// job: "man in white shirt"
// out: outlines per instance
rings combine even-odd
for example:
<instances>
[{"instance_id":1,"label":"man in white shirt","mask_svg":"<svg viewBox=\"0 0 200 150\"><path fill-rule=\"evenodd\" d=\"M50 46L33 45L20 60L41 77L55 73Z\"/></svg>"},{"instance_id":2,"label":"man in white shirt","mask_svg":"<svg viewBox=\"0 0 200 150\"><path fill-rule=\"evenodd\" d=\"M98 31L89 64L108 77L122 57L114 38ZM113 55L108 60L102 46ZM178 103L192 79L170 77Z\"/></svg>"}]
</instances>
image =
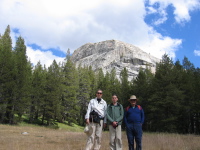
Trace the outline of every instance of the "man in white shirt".
<instances>
[{"instance_id":1,"label":"man in white shirt","mask_svg":"<svg viewBox=\"0 0 200 150\"><path fill-rule=\"evenodd\" d=\"M86 116L85 114L86 124L88 124L91 128L93 132L91 133L93 134L88 135L88 139L86 145L86 150L99 150L101 146L101 141L103 125L105 128L106 124L106 115L107 105L106 101L102 99L102 90L98 90L96 93L96 98L90 100L87 111ZM93 110L94 111L98 113L100 120L98 123L93 121L94 120L90 118L90 114Z\"/></svg>"}]
</instances>

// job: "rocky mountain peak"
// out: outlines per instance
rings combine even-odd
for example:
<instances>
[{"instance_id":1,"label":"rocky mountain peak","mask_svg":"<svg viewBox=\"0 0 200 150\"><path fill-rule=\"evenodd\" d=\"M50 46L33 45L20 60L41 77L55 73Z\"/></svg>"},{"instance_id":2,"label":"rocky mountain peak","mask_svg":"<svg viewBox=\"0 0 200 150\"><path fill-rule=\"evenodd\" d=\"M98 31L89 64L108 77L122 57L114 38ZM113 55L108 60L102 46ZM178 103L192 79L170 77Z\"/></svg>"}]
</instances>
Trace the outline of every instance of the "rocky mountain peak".
<instances>
[{"instance_id":1,"label":"rocky mountain peak","mask_svg":"<svg viewBox=\"0 0 200 150\"><path fill-rule=\"evenodd\" d=\"M88 43L82 46L75 50L71 57L71 60L76 63L77 67L80 63L81 66L91 66L94 71L99 70L97 69L102 68L102 69L105 74L107 70L109 72L114 68L115 68L118 79L121 71L125 66L128 71L129 79L130 80L134 78L138 75L139 69L141 68L146 69L144 68L148 67L153 71L151 72L155 72L156 63L157 63L161 60L157 58L148 54L137 47L133 45L116 40L107 40L102 42L94 43Z\"/></svg>"}]
</instances>

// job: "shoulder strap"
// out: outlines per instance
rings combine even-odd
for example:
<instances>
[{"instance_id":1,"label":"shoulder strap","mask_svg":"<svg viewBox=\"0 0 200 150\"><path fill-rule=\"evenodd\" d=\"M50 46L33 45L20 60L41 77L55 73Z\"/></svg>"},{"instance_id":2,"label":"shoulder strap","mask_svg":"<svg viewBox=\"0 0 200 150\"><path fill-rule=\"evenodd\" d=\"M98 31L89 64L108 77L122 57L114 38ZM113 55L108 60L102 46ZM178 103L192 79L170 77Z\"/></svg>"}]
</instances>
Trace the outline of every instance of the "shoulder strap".
<instances>
[{"instance_id":1,"label":"shoulder strap","mask_svg":"<svg viewBox=\"0 0 200 150\"><path fill-rule=\"evenodd\" d=\"M128 111L130 107L129 105L128 108L127 106L125 110Z\"/></svg>"},{"instance_id":2,"label":"shoulder strap","mask_svg":"<svg viewBox=\"0 0 200 150\"><path fill-rule=\"evenodd\" d=\"M120 109L122 109L123 111L123 107L120 103L119 106L120 104Z\"/></svg>"},{"instance_id":3,"label":"shoulder strap","mask_svg":"<svg viewBox=\"0 0 200 150\"><path fill-rule=\"evenodd\" d=\"M137 105L138 109L141 110L142 110L142 107L139 105Z\"/></svg>"},{"instance_id":4,"label":"shoulder strap","mask_svg":"<svg viewBox=\"0 0 200 150\"><path fill-rule=\"evenodd\" d=\"M142 107L139 105L137 105L138 109L141 110L142 110ZM125 110L128 111L130 107L129 105L128 108L127 106Z\"/></svg>"}]
</instances>

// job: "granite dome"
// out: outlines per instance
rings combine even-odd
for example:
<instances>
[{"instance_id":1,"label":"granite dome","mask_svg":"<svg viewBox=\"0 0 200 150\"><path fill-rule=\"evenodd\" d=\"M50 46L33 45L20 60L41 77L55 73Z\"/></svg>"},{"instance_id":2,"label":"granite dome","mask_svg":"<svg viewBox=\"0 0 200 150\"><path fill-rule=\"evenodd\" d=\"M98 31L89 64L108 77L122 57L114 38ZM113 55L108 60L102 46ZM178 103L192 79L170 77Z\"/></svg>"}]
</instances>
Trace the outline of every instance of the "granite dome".
<instances>
[{"instance_id":1,"label":"granite dome","mask_svg":"<svg viewBox=\"0 0 200 150\"><path fill-rule=\"evenodd\" d=\"M141 68L145 69L147 66L153 72L155 72L156 64L157 63L161 60L145 52L137 47L133 45L116 40L107 40L102 42L94 43L88 43L82 46L75 50L71 57L71 59L78 67L78 65L85 66L91 66L94 71L99 70L97 69L102 68L102 69L105 74L107 70L109 72L114 68L115 68L118 79L121 71L125 66L128 71L129 79L130 80L134 78L138 75L139 69Z\"/></svg>"}]
</instances>

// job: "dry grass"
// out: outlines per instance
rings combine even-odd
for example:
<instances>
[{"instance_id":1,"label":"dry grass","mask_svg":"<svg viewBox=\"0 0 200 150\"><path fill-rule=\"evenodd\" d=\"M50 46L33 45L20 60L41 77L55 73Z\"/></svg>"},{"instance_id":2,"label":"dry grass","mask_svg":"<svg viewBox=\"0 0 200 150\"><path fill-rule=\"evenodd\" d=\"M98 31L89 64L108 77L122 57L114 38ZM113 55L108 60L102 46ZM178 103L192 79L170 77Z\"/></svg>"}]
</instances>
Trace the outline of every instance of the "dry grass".
<instances>
[{"instance_id":1,"label":"dry grass","mask_svg":"<svg viewBox=\"0 0 200 150\"><path fill-rule=\"evenodd\" d=\"M87 137L83 132L68 132L65 130L58 130L50 129L43 127L12 126L4 125L0 125L0 150L84 150L85 145ZM190 135L168 134L156 133L143 133L143 150L200 150L200 136ZM108 132L103 132L102 145L101 150L109 150L109 137ZM128 150L126 135L123 131L123 149ZM28 132L28 135L23 135L22 132Z\"/></svg>"}]
</instances>

